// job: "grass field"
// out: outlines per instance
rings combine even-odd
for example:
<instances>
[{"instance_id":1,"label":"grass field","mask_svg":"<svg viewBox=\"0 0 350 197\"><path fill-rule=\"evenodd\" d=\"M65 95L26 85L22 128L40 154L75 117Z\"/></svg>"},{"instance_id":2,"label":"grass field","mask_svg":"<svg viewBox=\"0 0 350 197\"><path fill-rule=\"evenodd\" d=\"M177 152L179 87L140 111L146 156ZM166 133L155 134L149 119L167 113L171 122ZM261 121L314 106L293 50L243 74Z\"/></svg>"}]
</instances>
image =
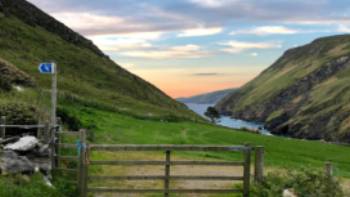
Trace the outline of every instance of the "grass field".
<instances>
[{"instance_id":1,"label":"grass field","mask_svg":"<svg viewBox=\"0 0 350 197\"><path fill-rule=\"evenodd\" d=\"M90 132L94 132L94 143L115 144L216 144L235 145L248 143L252 145L261 145L265 147L266 153L266 165L281 168L296 169L304 167L321 168L326 161L331 161L335 164L337 176L350 177L350 159L349 155L350 147L331 144L315 141L309 141L272 136L266 136L253 134L216 126L204 123L182 122L166 122L138 119L114 113L96 110L91 108L74 106L69 110L81 118L83 126L93 128ZM222 159L237 159L233 155L227 154L216 154L214 157Z\"/></svg>"}]
</instances>

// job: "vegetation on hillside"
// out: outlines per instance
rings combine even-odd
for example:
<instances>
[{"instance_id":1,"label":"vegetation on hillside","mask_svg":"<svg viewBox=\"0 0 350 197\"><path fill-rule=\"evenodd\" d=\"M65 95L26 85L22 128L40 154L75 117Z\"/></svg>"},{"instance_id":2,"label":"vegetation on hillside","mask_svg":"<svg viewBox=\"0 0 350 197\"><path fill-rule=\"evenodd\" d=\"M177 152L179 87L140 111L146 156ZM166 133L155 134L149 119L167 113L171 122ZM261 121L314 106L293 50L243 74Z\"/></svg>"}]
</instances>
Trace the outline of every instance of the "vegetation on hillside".
<instances>
[{"instance_id":1,"label":"vegetation on hillside","mask_svg":"<svg viewBox=\"0 0 350 197\"><path fill-rule=\"evenodd\" d=\"M59 102L63 102L67 101L90 105L92 104L96 107L106 108L131 114L136 114L140 116L160 119L161 116L170 116L181 119L199 119L196 115L188 110L184 105L173 100L155 87L149 83L130 73L122 68L107 57L101 55L87 46L70 41L70 39L64 39L66 35L62 35L58 32L52 30L57 24L62 28L67 30L62 33L67 33L71 36L78 35L65 26L44 13L35 9L22 13L18 16L17 11L24 1L16 0L18 7L11 3L3 3L8 13L0 18L0 56L7 65L14 65L9 68L16 68L14 73L19 73L26 76L30 76L31 80L37 85L34 89L22 92L23 101L16 98L17 102L21 102L33 104L33 100L37 101L40 96L40 103L47 103L49 93L47 92L50 87L50 76L44 75L40 75L37 70L37 66L40 62L51 61L55 61L58 65L59 77L58 81L59 93ZM1 100L11 100L16 93L1 95ZM29 22L23 19L25 14L35 16L36 20ZM44 24L37 18L50 21ZM2 79L1 81L2 86L9 87ZM2 71L0 76L5 77L5 75Z\"/></svg>"},{"instance_id":2,"label":"vegetation on hillside","mask_svg":"<svg viewBox=\"0 0 350 197\"><path fill-rule=\"evenodd\" d=\"M285 135L301 138L314 139L323 139L331 141L335 141L350 142L350 109L349 105L350 95L350 35L339 35L318 39L309 44L289 50L270 67L260 74L260 75L233 94L220 101L216 107L219 110L224 113L230 114L234 117L249 120L253 120L261 122L265 122L269 130L276 134Z\"/></svg>"}]
</instances>

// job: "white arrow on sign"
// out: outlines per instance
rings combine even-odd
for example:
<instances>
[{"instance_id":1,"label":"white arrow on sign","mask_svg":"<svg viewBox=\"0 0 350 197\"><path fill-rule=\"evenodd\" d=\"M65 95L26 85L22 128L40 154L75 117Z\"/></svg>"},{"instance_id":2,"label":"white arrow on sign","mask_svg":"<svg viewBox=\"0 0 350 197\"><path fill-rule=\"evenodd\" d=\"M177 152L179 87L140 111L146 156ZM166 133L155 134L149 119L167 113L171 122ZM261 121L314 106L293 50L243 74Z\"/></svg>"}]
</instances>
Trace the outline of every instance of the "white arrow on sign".
<instances>
[{"instance_id":1,"label":"white arrow on sign","mask_svg":"<svg viewBox=\"0 0 350 197\"><path fill-rule=\"evenodd\" d=\"M39 68L40 73L45 74L54 74L55 72L55 63L41 63L38 68Z\"/></svg>"}]
</instances>

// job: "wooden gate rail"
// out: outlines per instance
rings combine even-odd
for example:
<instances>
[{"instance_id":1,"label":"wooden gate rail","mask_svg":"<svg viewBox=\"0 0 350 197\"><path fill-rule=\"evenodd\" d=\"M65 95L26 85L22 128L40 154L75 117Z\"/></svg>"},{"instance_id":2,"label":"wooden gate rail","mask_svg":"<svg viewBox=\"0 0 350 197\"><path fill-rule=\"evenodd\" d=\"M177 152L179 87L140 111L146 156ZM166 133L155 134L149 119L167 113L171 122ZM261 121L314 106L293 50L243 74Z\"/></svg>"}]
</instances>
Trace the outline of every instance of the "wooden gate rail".
<instances>
[{"instance_id":1,"label":"wooden gate rail","mask_svg":"<svg viewBox=\"0 0 350 197\"><path fill-rule=\"evenodd\" d=\"M61 132L57 133L58 137L65 135L78 137L79 140L77 144L63 143L58 143L54 145L57 146L57 152L54 156L56 160L78 161L78 169L69 169L55 168L68 172L77 173L78 185L81 197L86 197L88 192L95 193L102 193L106 192L113 193L162 193L167 197L172 193L242 193L244 197L249 197L250 178L251 152L255 150L255 165L254 176L256 181L262 181L263 177L263 168L264 148L260 146L256 147L250 147L249 145L241 146L228 146L206 145L136 145L132 144L128 145L116 145L86 144L86 130L81 130L78 132ZM88 167L96 165L138 166L148 165L161 166L165 166L164 175L156 176L88 176ZM243 176L175 176L170 174L170 166L188 166L243 166ZM171 153L174 151L188 151L235 152L242 152L244 157L243 161L187 161L171 161ZM90 160L88 156L93 151L108 151L112 152L125 151L165 151L165 160L156 161L144 160ZM191 180L210 181L214 180L231 181L242 181L243 185L242 189L176 189L170 188L170 180ZM97 180L159 180L163 181L164 185L163 189L131 189L100 187L88 187L88 181L95 181ZM74 149L79 151L78 156L66 155L59 155L58 150L61 148Z\"/></svg>"},{"instance_id":2,"label":"wooden gate rail","mask_svg":"<svg viewBox=\"0 0 350 197\"><path fill-rule=\"evenodd\" d=\"M81 169L83 164L81 162L80 156L81 152L77 155L61 155L59 150L62 148L67 149L72 149L77 150L77 144L61 143L59 143L54 146L55 148L53 158L54 156L54 162L52 163L56 163L53 167L53 169L70 173L77 174L77 180L78 180L77 184L80 185L82 172ZM71 136L76 137L79 143L84 142L85 142L86 137L85 130L82 130L78 131L69 131L59 132L55 135L59 138L64 135L65 136ZM77 161L79 166L79 168L78 169L66 168L62 168L58 165L61 161Z\"/></svg>"},{"instance_id":3,"label":"wooden gate rail","mask_svg":"<svg viewBox=\"0 0 350 197\"><path fill-rule=\"evenodd\" d=\"M87 172L88 165L156 165L165 166L165 171L163 176L93 176L85 175L86 179L82 187L86 188L86 191L82 193L82 196L86 196L87 192L98 193L104 192L123 193L163 193L165 197L167 197L172 193L243 193L244 197L249 197L250 171L250 160L252 148L249 146L227 146L205 145L105 145L91 144L89 147L89 151L165 151L166 156L164 161L146 161L124 160L89 160L84 167L84 171ZM186 166L189 165L212 166L243 166L243 176L174 176L170 175L170 166ZM174 151L203 151L220 152L224 151L229 152L240 152L244 154L244 161L171 161L170 155ZM88 187L87 181L91 181L94 180L164 180L164 185L163 189L127 189L102 187L92 188ZM170 188L170 180L193 180L210 181L214 180L231 181L243 181L243 189L174 189ZM66 144L61 144L65 146L71 146Z\"/></svg>"}]
</instances>

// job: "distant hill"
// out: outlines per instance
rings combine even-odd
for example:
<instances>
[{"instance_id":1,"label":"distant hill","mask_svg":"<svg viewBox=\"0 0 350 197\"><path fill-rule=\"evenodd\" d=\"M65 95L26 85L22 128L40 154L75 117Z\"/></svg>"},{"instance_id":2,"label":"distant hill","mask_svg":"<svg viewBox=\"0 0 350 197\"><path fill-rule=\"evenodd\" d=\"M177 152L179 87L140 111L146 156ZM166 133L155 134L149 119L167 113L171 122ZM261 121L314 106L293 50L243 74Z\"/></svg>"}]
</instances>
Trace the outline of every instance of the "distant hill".
<instances>
[{"instance_id":1,"label":"distant hill","mask_svg":"<svg viewBox=\"0 0 350 197\"><path fill-rule=\"evenodd\" d=\"M338 35L317 39L311 43L306 45L288 50L271 66L254 79L233 94L221 100L215 107L223 113L230 114L236 118L265 122L269 130L276 134L285 135L301 138L314 139L322 139L336 141L350 142L350 35Z\"/></svg>"},{"instance_id":2,"label":"distant hill","mask_svg":"<svg viewBox=\"0 0 350 197\"><path fill-rule=\"evenodd\" d=\"M178 119L197 119L196 115L188 110L183 104L172 99L150 83L127 71L104 54L93 43L25 0L0 0L0 90L1 94L0 101L0 114L6 113L1 110L1 106L20 106L24 105L38 107L38 103L47 105L42 108L47 112L49 95L47 91L50 87L50 76L38 74L37 65L41 62L54 61L58 64L59 76L58 82L59 92L59 114L69 114L71 105L91 106L105 110L110 110L139 117L147 118ZM15 85L26 87L21 93L10 87ZM12 103L19 103L22 105L8 105Z\"/></svg>"},{"instance_id":3,"label":"distant hill","mask_svg":"<svg viewBox=\"0 0 350 197\"><path fill-rule=\"evenodd\" d=\"M238 89L233 88L232 89L218 90L220 91L211 92L194 96L185 98L179 98L175 99L177 100L184 103L188 103L207 104L214 104L218 102L218 101L226 96L231 93L235 92Z\"/></svg>"}]
</instances>

